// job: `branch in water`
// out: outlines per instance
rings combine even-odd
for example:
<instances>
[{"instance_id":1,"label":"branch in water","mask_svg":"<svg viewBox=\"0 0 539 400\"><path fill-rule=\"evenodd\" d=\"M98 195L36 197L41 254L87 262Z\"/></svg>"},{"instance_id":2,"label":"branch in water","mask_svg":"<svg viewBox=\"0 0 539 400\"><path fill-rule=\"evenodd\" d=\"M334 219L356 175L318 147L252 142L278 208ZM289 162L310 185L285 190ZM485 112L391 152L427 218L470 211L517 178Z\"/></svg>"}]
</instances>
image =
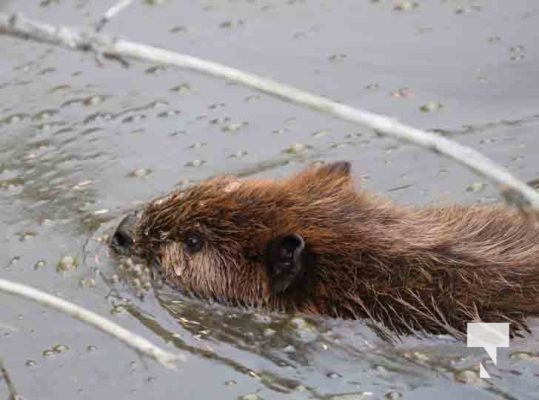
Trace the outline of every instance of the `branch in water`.
<instances>
[{"instance_id":1,"label":"branch in water","mask_svg":"<svg viewBox=\"0 0 539 400\"><path fill-rule=\"evenodd\" d=\"M21 398L17 393L17 392L14 385L9 373L3 362L2 358L0 358L0 376L4 381L8 389L9 393L9 400L20 400Z\"/></svg>"},{"instance_id":2,"label":"branch in water","mask_svg":"<svg viewBox=\"0 0 539 400\"><path fill-rule=\"evenodd\" d=\"M95 27L95 32L101 31L106 24L113 18L118 14L132 4L132 0L120 0L107 10L96 24Z\"/></svg>"},{"instance_id":3,"label":"branch in water","mask_svg":"<svg viewBox=\"0 0 539 400\"><path fill-rule=\"evenodd\" d=\"M436 134L411 127L392 118L355 108L285 84L221 64L151 46L115 38L92 31L86 31L64 26L56 26L24 18L19 13L9 16L0 13L0 34L8 35L76 50L89 51L119 60L126 58L165 65L169 65L228 80L260 91L341 119L368 127L379 133L409 142L454 160L467 167L477 174L489 180L497 186L508 203L527 213L531 211L539 212L539 193L518 179L505 169L475 150Z\"/></svg>"},{"instance_id":4,"label":"branch in water","mask_svg":"<svg viewBox=\"0 0 539 400\"><path fill-rule=\"evenodd\" d=\"M96 328L116 338L142 354L147 356L170 368L174 368L174 362L185 359L182 355L171 353L158 347L142 337L131 332L111 321L91 311L85 309L70 302L23 284L0 279L0 291L22 297L36 302L64 313L70 316Z\"/></svg>"}]
</instances>

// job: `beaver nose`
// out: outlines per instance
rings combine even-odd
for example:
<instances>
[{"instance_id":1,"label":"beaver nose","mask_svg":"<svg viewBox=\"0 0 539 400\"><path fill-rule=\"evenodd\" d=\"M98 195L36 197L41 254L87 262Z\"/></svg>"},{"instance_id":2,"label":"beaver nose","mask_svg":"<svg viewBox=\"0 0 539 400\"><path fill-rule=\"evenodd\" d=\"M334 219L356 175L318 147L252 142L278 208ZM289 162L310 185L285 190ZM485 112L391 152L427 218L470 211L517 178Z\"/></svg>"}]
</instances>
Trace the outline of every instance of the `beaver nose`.
<instances>
[{"instance_id":1,"label":"beaver nose","mask_svg":"<svg viewBox=\"0 0 539 400\"><path fill-rule=\"evenodd\" d=\"M121 221L112 237L111 242L111 246L116 250L123 253L127 252L131 247L133 243L133 236L134 226L137 220L136 214L134 213L128 215Z\"/></svg>"}]
</instances>

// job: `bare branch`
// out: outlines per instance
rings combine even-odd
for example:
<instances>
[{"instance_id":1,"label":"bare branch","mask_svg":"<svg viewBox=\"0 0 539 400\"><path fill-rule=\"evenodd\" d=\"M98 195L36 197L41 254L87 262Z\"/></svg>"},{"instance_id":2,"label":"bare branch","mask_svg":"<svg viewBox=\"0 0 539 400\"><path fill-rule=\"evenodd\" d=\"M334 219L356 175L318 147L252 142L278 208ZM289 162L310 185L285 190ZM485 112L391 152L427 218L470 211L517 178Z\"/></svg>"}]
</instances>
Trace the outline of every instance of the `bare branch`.
<instances>
[{"instance_id":1,"label":"bare branch","mask_svg":"<svg viewBox=\"0 0 539 400\"><path fill-rule=\"evenodd\" d=\"M116 338L142 354L147 356L170 368L174 368L174 362L185 359L182 355L174 354L162 349L140 336L130 332L117 324L91 311L85 309L70 302L23 284L0 279L0 291L22 297L57 310L96 328Z\"/></svg>"},{"instance_id":2,"label":"bare branch","mask_svg":"<svg viewBox=\"0 0 539 400\"><path fill-rule=\"evenodd\" d=\"M132 4L132 0L120 0L107 10L96 24L95 27L95 32L100 32L107 23L118 14Z\"/></svg>"},{"instance_id":3,"label":"bare branch","mask_svg":"<svg viewBox=\"0 0 539 400\"><path fill-rule=\"evenodd\" d=\"M9 392L9 400L20 400L21 398L17 393L13 382L8 371L3 362L2 358L0 358L0 376L4 381L6 384L7 388Z\"/></svg>"},{"instance_id":4,"label":"bare branch","mask_svg":"<svg viewBox=\"0 0 539 400\"><path fill-rule=\"evenodd\" d=\"M19 15L9 17L0 13L0 33L77 50L100 52L106 56L120 59L127 58L165 65L170 65L185 69L228 80L321 112L334 116L343 120L369 127L379 133L409 142L454 160L494 183L508 202L527 213L531 211L539 212L539 193L518 179L505 169L475 150L439 135L411 127L392 118L355 108L266 78L217 63L159 48L114 38L93 32L86 32L64 26L56 26L27 19Z\"/></svg>"}]
</instances>

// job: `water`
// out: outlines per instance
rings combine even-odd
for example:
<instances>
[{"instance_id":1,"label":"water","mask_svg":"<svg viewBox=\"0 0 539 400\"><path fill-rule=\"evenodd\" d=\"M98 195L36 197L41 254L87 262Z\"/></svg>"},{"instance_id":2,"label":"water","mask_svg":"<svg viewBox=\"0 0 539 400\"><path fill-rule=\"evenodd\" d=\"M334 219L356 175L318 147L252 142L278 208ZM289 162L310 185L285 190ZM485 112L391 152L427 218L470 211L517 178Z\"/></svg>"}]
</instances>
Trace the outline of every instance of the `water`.
<instances>
[{"instance_id":1,"label":"water","mask_svg":"<svg viewBox=\"0 0 539 400\"><path fill-rule=\"evenodd\" d=\"M113 339L63 315L13 297L1 295L0 322L0 354L19 393L27 399L110 398L218 398L307 399L314 398L369 399L537 398L539 370L539 321L530 321L536 333L499 350L498 365L486 364L492 380L478 380L478 362L489 358L482 349L469 349L449 338L408 338L394 345L379 338L365 321L317 320L229 308L179 296L165 286L142 292L132 285L132 276L111 259L103 239L127 210L173 188L223 172L280 177L315 160L351 160L358 183L403 203L490 202L499 200L496 190L458 165L416 148L238 86L183 71L133 62L127 69L112 61L101 65L91 56L0 36L0 276L51 292L106 316L162 346L188 355L175 371L141 357ZM109 33L226 63L400 119L415 126L437 130L485 153L527 181L539 179L539 114L537 70L539 66L539 8L534 0L435 1L401 2L387 1L171 1L138 2L105 27ZM3 11L19 11L44 21L83 26L94 22L112 2L103 1L0 2ZM64 256L76 257L76 269L56 267ZM0 381L0 396L7 397L7 387Z\"/></svg>"}]
</instances>

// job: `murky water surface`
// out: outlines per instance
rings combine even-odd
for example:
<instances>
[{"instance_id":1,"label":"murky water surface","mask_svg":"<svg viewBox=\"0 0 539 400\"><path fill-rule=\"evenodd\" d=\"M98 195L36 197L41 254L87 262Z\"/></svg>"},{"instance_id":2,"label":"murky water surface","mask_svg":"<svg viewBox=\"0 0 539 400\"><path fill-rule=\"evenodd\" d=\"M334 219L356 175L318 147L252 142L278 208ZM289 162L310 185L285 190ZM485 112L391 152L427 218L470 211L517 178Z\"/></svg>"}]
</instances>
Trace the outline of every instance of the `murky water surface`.
<instances>
[{"instance_id":1,"label":"murky water surface","mask_svg":"<svg viewBox=\"0 0 539 400\"><path fill-rule=\"evenodd\" d=\"M539 323L531 320L535 335L513 341L510 348L499 350L498 366L487 363L492 380L478 379L478 362L489 358L482 349L470 349L448 338L407 339L395 346L382 340L362 321L316 320L235 309L184 298L165 287L148 290L142 298L123 277L130 275L111 259L102 239L126 210L172 188L222 172L280 177L314 160L352 159L358 182L404 203L499 201L495 190L459 166L419 149L225 82L154 65L133 64L127 69L112 61L101 65L91 56L0 36L0 277L26 283L69 299L106 316L161 345L188 355L175 372L142 358L113 339L63 315L16 298L0 295L0 354L20 394L26 399L116 398L287 399L533 399L539 391ZM219 1L140 1L107 26L107 32L230 64L378 112L393 115L413 125L439 131L484 152L527 181L539 179L539 3L535 0L467 0ZM48 22L88 26L112 1L0 1L3 11L20 11ZM0 397L7 397L7 387L0 381Z\"/></svg>"}]
</instances>

